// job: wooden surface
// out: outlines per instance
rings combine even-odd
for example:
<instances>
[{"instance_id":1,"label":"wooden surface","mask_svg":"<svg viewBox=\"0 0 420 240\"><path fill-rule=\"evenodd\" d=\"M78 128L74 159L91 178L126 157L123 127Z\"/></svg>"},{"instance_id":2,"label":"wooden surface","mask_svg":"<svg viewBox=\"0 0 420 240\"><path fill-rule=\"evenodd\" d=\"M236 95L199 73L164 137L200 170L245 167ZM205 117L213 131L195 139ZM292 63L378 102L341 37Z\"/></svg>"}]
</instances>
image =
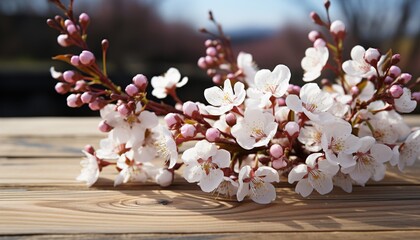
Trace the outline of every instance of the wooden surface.
<instances>
[{"instance_id":1,"label":"wooden surface","mask_svg":"<svg viewBox=\"0 0 420 240\"><path fill-rule=\"evenodd\" d=\"M270 205L259 205L247 200L241 203L229 200L217 199L212 195L201 192L196 184L187 184L179 175L174 185L168 188L161 188L151 183L141 184L130 184L113 188L114 170L109 168L104 171L99 180L91 189L74 180L80 170L79 162L82 156L80 150L86 144L98 145L98 140L105 136L96 130L98 118L33 118L17 119L9 118L0 120L0 238L22 239L21 237L32 239L68 238L85 239L121 238L134 239L140 238L151 239L228 239L236 238L275 239L420 239L420 161L403 175L396 170L390 168L385 180L381 182L369 182L366 187L354 187L353 193L349 194L337 189L324 197L315 193L305 199L294 193L294 187L284 182L277 185L278 199ZM420 116L405 118L412 127L420 125Z\"/></svg>"}]
</instances>

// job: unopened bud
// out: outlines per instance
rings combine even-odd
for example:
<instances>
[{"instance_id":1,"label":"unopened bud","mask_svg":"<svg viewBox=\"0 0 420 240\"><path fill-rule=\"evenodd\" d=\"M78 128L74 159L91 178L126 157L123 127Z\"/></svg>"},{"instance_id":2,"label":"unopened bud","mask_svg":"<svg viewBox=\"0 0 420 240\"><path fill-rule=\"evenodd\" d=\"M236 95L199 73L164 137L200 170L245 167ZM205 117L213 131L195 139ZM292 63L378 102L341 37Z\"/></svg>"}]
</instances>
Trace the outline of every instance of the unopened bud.
<instances>
[{"instance_id":1,"label":"unopened bud","mask_svg":"<svg viewBox=\"0 0 420 240\"><path fill-rule=\"evenodd\" d=\"M166 169L161 168L156 175L155 178L156 183L160 185L162 187L167 187L171 185L173 180L174 176L173 172Z\"/></svg>"},{"instance_id":2,"label":"unopened bud","mask_svg":"<svg viewBox=\"0 0 420 240\"><path fill-rule=\"evenodd\" d=\"M80 62L84 65L90 65L94 63L95 61L95 57L92 52L85 50L79 55L79 58Z\"/></svg>"},{"instance_id":3,"label":"unopened bud","mask_svg":"<svg viewBox=\"0 0 420 240\"><path fill-rule=\"evenodd\" d=\"M173 113L168 113L164 118L164 119L166 123L169 128L173 128L175 126L179 123L181 123L181 119L180 118L177 114Z\"/></svg>"},{"instance_id":4,"label":"unopened bud","mask_svg":"<svg viewBox=\"0 0 420 240\"><path fill-rule=\"evenodd\" d=\"M310 16L313 22L319 25L323 25L323 22L319 16L316 12L312 12L311 11Z\"/></svg>"},{"instance_id":5,"label":"unopened bud","mask_svg":"<svg viewBox=\"0 0 420 240\"><path fill-rule=\"evenodd\" d=\"M77 91L82 91L80 92L86 91L88 86L86 82L84 80L80 80L76 82L74 89Z\"/></svg>"},{"instance_id":6,"label":"unopened bud","mask_svg":"<svg viewBox=\"0 0 420 240\"><path fill-rule=\"evenodd\" d=\"M122 104L117 107L117 111L123 116L128 116L131 111L130 110L126 104Z\"/></svg>"},{"instance_id":7,"label":"unopened bud","mask_svg":"<svg viewBox=\"0 0 420 240\"><path fill-rule=\"evenodd\" d=\"M295 122L288 122L285 126L285 130L288 135L291 136L295 135L295 134L299 133L300 128L298 124Z\"/></svg>"},{"instance_id":8,"label":"unopened bud","mask_svg":"<svg viewBox=\"0 0 420 240\"><path fill-rule=\"evenodd\" d=\"M420 102L420 92L416 92L412 93L412 99L418 102Z\"/></svg>"},{"instance_id":9,"label":"unopened bud","mask_svg":"<svg viewBox=\"0 0 420 240\"><path fill-rule=\"evenodd\" d=\"M90 154L93 155L94 155L95 151L93 146L91 145L87 145L84 147L84 151L85 151Z\"/></svg>"},{"instance_id":10,"label":"unopened bud","mask_svg":"<svg viewBox=\"0 0 420 240\"><path fill-rule=\"evenodd\" d=\"M85 92L81 95L81 99L83 103L90 103L95 100L95 95L90 92Z\"/></svg>"},{"instance_id":11,"label":"unopened bud","mask_svg":"<svg viewBox=\"0 0 420 240\"><path fill-rule=\"evenodd\" d=\"M391 64L394 65L398 64L400 61L400 54L394 54L391 59Z\"/></svg>"},{"instance_id":12,"label":"unopened bud","mask_svg":"<svg viewBox=\"0 0 420 240\"><path fill-rule=\"evenodd\" d=\"M70 71L66 71L63 73L63 77L66 82L70 83L74 83L76 82L82 78L81 75L76 73L75 71L69 70Z\"/></svg>"},{"instance_id":13,"label":"unopened bud","mask_svg":"<svg viewBox=\"0 0 420 240\"><path fill-rule=\"evenodd\" d=\"M74 66L79 66L80 64L79 56L75 55L76 56L72 56L70 60L70 63Z\"/></svg>"},{"instance_id":14,"label":"unopened bud","mask_svg":"<svg viewBox=\"0 0 420 240\"><path fill-rule=\"evenodd\" d=\"M71 41L69 39L67 34L61 34L57 37L57 41L59 45L63 47L67 47L71 45Z\"/></svg>"},{"instance_id":15,"label":"unopened bud","mask_svg":"<svg viewBox=\"0 0 420 240\"><path fill-rule=\"evenodd\" d=\"M107 105L107 101L105 99L98 97L100 98L96 98L93 102L89 103L89 107L92 111L96 111L101 109L105 107Z\"/></svg>"},{"instance_id":16,"label":"unopened bud","mask_svg":"<svg viewBox=\"0 0 420 240\"><path fill-rule=\"evenodd\" d=\"M206 135L205 133L206 139L210 142L214 142L219 138L221 133L220 132L217 128L209 128L208 130L207 128Z\"/></svg>"},{"instance_id":17,"label":"unopened bud","mask_svg":"<svg viewBox=\"0 0 420 240\"><path fill-rule=\"evenodd\" d=\"M104 120L100 122L98 126L99 130L102 132L109 132L114 128L108 124L106 124L108 123Z\"/></svg>"},{"instance_id":18,"label":"unopened bud","mask_svg":"<svg viewBox=\"0 0 420 240\"><path fill-rule=\"evenodd\" d=\"M403 84L407 84L412 78L412 75L408 73L403 73L400 75L400 79L401 79Z\"/></svg>"},{"instance_id":19,"label":"unopened bud","mask_svg":"<svg viewBox=\"0 0 420 240\"><path fill-rule=\"evenodd\" d=\"M273 161L272 162L272 167L275 169L280 169L287 166L287 162L282 159L277 159Z\"/></svg>"},{"instance_id":20,"label":"unopened bud","mask_svg":"<svg viewBox=\"0 0 420 240\"><path fill-rule=\"evenodd\" d=\"M199 114L199 109L196 103L189 101L188 101L183 104L182 109L184 114L189 117L193 117L197 114Z\"/></svg>"},{"instance_id":21,"label":"unopened bud","mask_svg":"<svg viewBox=\"0 0 420 240\"><path fill-rule=\"evenodd\" d=\"M107 51L107 50L109 47L109 41L107 39L103 39L101 43L102 49L103 51Z\"/></svg>"},{"instance_id":22,"label":"unopened bud","mask_svg":"<svg viewBox=\"0 0 420 240\"><path fill-rule=\"evenodd\" d=\"M205 69L207 68L207 64L205 59L204 57L200 57L197 63L197 64L201 69Z\"/></svg>"},{"instance_id":23,"label":"unopened bud","mask_svg":"<svg viewBox=\"0 0 420 240\"><path fill-rule=\"evenodd\" d=\"M388 85L391 84L394 80L392 77L388 76L386 76L384 80L384 83Z\"/></svg>"},{"instance_id":24,"label":"unopened bud","mask_svg":"<svg viewBox=\"0 0 420 240\"><path fill-rule=\"evenodd\" d=\"M220 74L217 74L213 76L212 79L213 83L216 85L221 85L222 83L222 78Z\"/></svg>"},{"instance_id":25,"label":"unopened bud","mask_svg":"<svg viewBox=\"0 0 420 240\"><path fill-rule=\"evenodd\" d=\"M210 56L206 56L205 59L206 64L209 65L213 65L214 63L214 58Z\"/></svg>"},{"instance_id":26,"label":"unopened bud","mask_svg":"<svg viewBox=\"0 0 420 240\"><path fill-rule=\"evenodd\" d=\"M326 42L321 38L317 38L319 39L316 39L313 45L315 48L325 47L326 46Z\"/></svg>"},{"instance_id":27,"label":"unopened bud","mask_svg":"<svg viewBox=\"0 0 420 240\"><path fill-rule=\"evenodd\" d=\"M72 25L67 26L67 28L66 28L68 33L71 35L73 35L77 34L77 29L75 25L71 24Z\"/></svg>"},{"instance_id":28,"label":"unopened bud","mask_svg":"<svg viewBox=\"0 0 420 240\"><path fill-rule=\"evenodd\" d=\"M314 41L321 37L321 34L317 31L314 30L310 32L309 31L308 38L311 42L316 42Z\"/></svg>"},{"instance_id":29,"label":"unopened bud","mask_svg":"<svg viewBox=\"0 0 420 240\"><path fill-rule=\"evenodd\" d=\"M70 19L66 19L64 22L64 26L67 27L71 25L75 25L74 24Z\"/></svg>"},{"instance_id":30,"label":"unopened bud","mask_svg":"<svg viewBox=\"0 0 420 240\"><path fill-rule=\"evenodd\" d=\"M342 21L338 20L337 20L333 22L332 23L330 27L330 32L336 36L338 36L339 37L344 35L345 31L345 25Z\"/></svg>"},{"instance_id":31,"label":"unopened bud","mask_svg":"<svg viewBox=\"0 0 420 240\"><path fill-rule=\"evenodd\" d=\"M389 90L391 95L393 98L397 98L401 97L401 96L403 93L403 88L399 85L393 85Z\"/></svg>"},{"instance_id":32,"label":"unopened bud","mask_svg":"<svg viewBox=\"0 0 420 240\"><path fill-rule=\"evenodd\" d=\"M283 150L282 146L278 144L273 144L270 148L270 155L274 158L280 158L283 154L284 153Z\"/></svg>"},{"instance_id":33,"label":"unopened bud","mask_svg":"<svg viewBox=\"0 0 420 240\"><path fill-rule=\"evenodd\" d=\"M81 24L83 28L86 28L87 26L90 22L90 18L88 14L84 13L83 13L79 15L79 23Z\"/></svg>"},{"instance_id":34,"label":"unopened bud","mask_svg":"<svg viewBox=\"0 0 420 240\"><path fill-rule=\"evenodd\" d=\"M131 84L130 84L126 86L125 91L129 96L134 96L139 93L139 89L135 86L137 85Z\"/></svg>"},{"instance_id":35,"label":"unopened bud","mask_svg":"<svg viewBox=\"0 0 420 240\"><path fill-rule=\"evenodd\" d=\"M74 108L79 107L83 105L83 102L81 100L81 95L79 94L70 94L67 98L67 105L70 107Z\"/></svg>"},{"instance_id":36,"label":"unopened bud","mask_svg":"<svg viewBox=\"0 0 420 240\"><path fill-rule=\"evenodd\" d=\"M401 73L401 69L397 66L391 66L389 70L389 73L390 77L394 78L394 79L400 75Z\"/></svg>"},{"instance_id":37,"label":"unopened bud","mask_svg":"<svg viewBox=\"0 0 420 240\"><path fill-rule=\"evenodd\" d=\"M185 138L194 137L196 130L196 129L193 125L189 124L187 124L183 125L180 129L180 132L183 137Z\"/></svg>"},{"instance_id":38,"label":"unopened bud","mask_svg":"<svg viewBox=\"0 0 420 240\"><path fill-rule=\"evenodd\" d=\"M372 48L368 48L370 49L367 49L364 55L364 58L366 62L373 66L376 66L381 56L381 55L378 49Z\"/></svg>"},{"instance_id":39,"label":"unopened bud","mask_svg":"<svg viewBox=\"0 0 420 240\"><path fill-rule=\"evenodd\" d=\"M216 48L212 47L210 47L206 49L206 54L210 56L215 57L217 55L217 51Z\"/></svg>"},{"instance_id":40,"label":"unopened bud","mask_svg":"<svg viewBox=\"0 0 420 240\"><path fill-rule=\"evenodd\" d=\"M236 115L232 113L227 113L225 119L226 119L226 123L231 127L235 125L237 121L237 119Z\"/></svg>"},{"instance_id":41,"label":"unopened bud","mask_svg":"<svg viewBox=\"0 0 420 240\"><path fill-rule=\"evenodd\" d=\"M58 82L55 86L55 88L56 92L60 94L64 94L68 93L69 89L70 91L71 86L69 84L61 82Z\"/></svg>"},{"instance_id":42,"label":"unopened bud","mask_svg":"<svg viewBox=\"0 0 420 240\"><path fill-rule=\"evenodd\" d=\"M358 95L360 92L359 88L356 86L352 86L350 90L353 95Z\"/></svg>"},{"instance_id":43,"label":"unopened bud","mask_svg":"<svg viewBox=\"0 0 420 240\"><path fill-rule=\"evenodd\" d=\"M140 91L145 91L148 84L148 82L147 77L142 74L138 74L134 76L132 80L134 84L138 87Z\"/></svg>"}]
</instances>

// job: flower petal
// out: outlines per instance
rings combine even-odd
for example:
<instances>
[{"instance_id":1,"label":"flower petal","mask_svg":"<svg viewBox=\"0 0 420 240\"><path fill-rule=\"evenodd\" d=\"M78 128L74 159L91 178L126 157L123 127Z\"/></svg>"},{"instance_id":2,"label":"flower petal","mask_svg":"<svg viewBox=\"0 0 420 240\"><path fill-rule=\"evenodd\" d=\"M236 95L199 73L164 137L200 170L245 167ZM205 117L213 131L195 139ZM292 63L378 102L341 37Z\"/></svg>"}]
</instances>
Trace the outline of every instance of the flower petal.
<instances>
[{"instance_id":1,"label":"flower petal","mask_svg":"<svg viewBox=\"0 0 420 240\"><path fill-rule=\"evenodd\" d=\"M308 196L312 193L313 189L313 188L309 182L308 179L301 179L297 184L295 188L295 192L300 194L302 197L306 197Z\"/></svg>"},{"instance_id":2,"label":"flower petal","mask_svg":"<svg viewBox=\"0 0 420 240\"><path fill-rule=\"evenodd\" d=\"M279 182L279 176L278 172L274 169L270 167L264 166L260 166L255 173L255 177L256 176L263 178L264 182Z\"/></svg>"},{"instance_id":3,"label":"flower petal","mask_svg":"<svg viewBox=\"0 0 420 240\"><path fill-rule=\"evenodd\" d=\"M250 196L253 201L260 204L266 204L270 203L276 199L277 195L276 196L276 191L273 185L269 183L265 182L264 185L257 187L256 186L255 191L251 192L252 193L251 196Z\"/></svg>"},{"instance_id":4,"label":"flower petal","mask_svg":"<svg viewBox=\"0 0 420 240\"><path fill-rule=\"evenodd\" d=\"M296 166L292 169L288 175L288 182L291 184L302 179L308 172L307 167L305 164L301 164L297 166Z\"/></svg>"},{"instance_id":5,"label":"flower petal","mask_svg":"<svg viewBox=\"0 0 420 240\"><path fill-rule=\"evenodd\" d=\"M217 152L212 158L212 162L217 164L219 168L225 168L229 167L231 158L230 152L226 151L228 150L221 149L219 150L217 150Z\"/></svg>"},{"instance_id":6,"label":"flower petal","mask_svg":"<svg viewBox=\"0 0 420 240\"><path fill-rule=\"evenodd\" d=\"M201 178L199 181L199 185L202 191L206 192L210 192L216 189L220 184L223 180L223 178L224 174L222 170L218 169L211 169L209 173L210 174L202 174Z\"/></svg>"}]
</instances>

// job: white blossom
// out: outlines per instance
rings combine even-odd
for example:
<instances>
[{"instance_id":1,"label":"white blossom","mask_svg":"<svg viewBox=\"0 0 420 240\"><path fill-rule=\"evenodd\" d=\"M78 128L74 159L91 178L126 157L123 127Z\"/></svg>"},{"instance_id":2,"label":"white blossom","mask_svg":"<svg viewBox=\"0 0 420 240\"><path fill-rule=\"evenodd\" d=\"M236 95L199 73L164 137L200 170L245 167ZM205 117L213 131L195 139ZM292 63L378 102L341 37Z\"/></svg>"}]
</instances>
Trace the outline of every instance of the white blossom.
<instances>
[{"instance_id":1,"label":"white blossom","mask_svg":"<svg viewBox=\"0 0 420 240\"><path fill-rule=\"evenodd\" d=\"M231 110L233 107L238 106L242 104L246 96L246 92L244 88L244 84L240 82L236 82L233 90L231 83L228 78L224 83L224 88L222 89L216 86L209 88L204 91L204 95L206 99L212 106L206 106L206 110L209 114L216 115L221 115L226 112Z\"/></svg>"},{"instance_id":2,"label":"white blossom","mask_svg":"<svg viewBox=\"0 0 420 240\"><path fill-rule=\"evenodd\" d=\"M183 86L188 82L188 78L187 77L183 77L181 81L181 75L179 71L175 68L171 68L162 76L156 76L151 79L151 84L153 88L152 95L160 99L162 99L167 97L168 90L170 90L177 87L178 88Z\"/></svg>"},{"instance_id":3,"label":"white blossom","mask_svg":"<svg viewBox=\"0 0 420 240\"><path fill-rule=\"evenodd\" d=\"M142 165L137 162L133 159L133 153L134 152L130 151L121 155L117 162L117 167L121 170L117 176L114 181L114 186L129 182L146 182L146 181L148 177L145 169L143 169Z\"/></svg>"},{"instance_id":4,"label":"white blossom","mask_svg":"<svg viewBox=\"0 0 420 240\"><path fill-rule=\"evenodd\" d=\"M255 88L264 94L263 98L267 100L272 96L277 98L281 97L285 94L287 90L289 85L289 81L291 77L291 73L288 67L284 65L277 65L272 72L267 69L262 69L257 72L255 76Z\"/></svg>"},{"instance_id":5,"label":"white blossom","mask_svg":"<svg viewBox=\"0 0 420 240\"><path fill-rule=\"evenodd\" d=\"M342 167L341 171L346 174L347 174L357 183L362 186L371 178L376 181L382 180L385 174L386 168L384 163L390 160L393 153L391 149L387 146L383 144L378 144L373 137L368 136L360 139L361 145L353 157L357 164L349 167Z\"/></svg>"},{"instance_id":6,"label":"white blossom","mask_svg":"<svg viewBox=\"0 0 420 240\"><path fill-rule=\"evenodd\" d=\"M411 95L411 90L407 88L403 88L403 93L399 98L395 99L394 100L394 106L397 111L403 113L408 113L413 112L417 105L417 103L414 99L413 101Z\"/></svg>"},{"instance_id":7,"label":"white blossom","mask_svg":"<svg viewBox=\"0 0 420 240\"><path fill-rule=\"evenodd\" d=\"M237 194L237 200L241 201L246 197L244 196L249 196L253 201L262 204L268 204L276 199L276 192L274 187L270 182L279 182L279 176L277 171L270 167L263 166L258 168L254 173L250 166L245 166L240 169L239 175L239 186Z\"/></svg>"},{"instance_id":8,"label":"white blossom","mask_svg":"<svg viewBox=\"0 0 420 240\"><path fill-rule=\"evenodd\" d=\"M82 168L81 172L76 179L77 181L81 181L86 182L87 187L91 187L97 180L99 176L99 169L97 157L85 151L81 151L87 156L80 162Z\"/></svg>"},{"instance_id":9,"label":"white blossom","mask_svg":"<svg viewBox=\"0 0 420 240\"><path fill-rule=\"evenodd\" d=\"M217 149L217 146L204 140L200 140L193 148L188 149L183 153L182 158L186 166L184 170L184 177L189 183L198 182L199 185L202 191L206 192L210 192L216 189L220 184L223 180L224 174L221 168L225 168L229 166L230 162L230 153L223 149Z\"/></svg>"},{"instance_id":10,"label":"white blossom","mask_svg":"<svg viewBox=\"0 0 420 240\"><path fill-rule=\"evenodd\" d=\"M398 165L399 171L403 171L406 166L412 166L416 160L420 158L420 130L415 130L417 131L412 132L403 143L399 146L398 145L394 147L393 152L394 152L393 157L390 162L392 166Z\"/></svg>"},{"instance_id":11,"label":"white blossom","mask_svg":"<svg viewBox=\"0 0 420 240\"><path fill-rule=\"evenodd\" d=\"M254 80L257 69L256 65L253 61L253 58L251 54L243 52L239 52L237 59L237 64L239 68L245 76L245 81L249 87L254 87L255 85Z\"/></svg>"},{"instance_id":12,"label":"white blossom","mask_svg":"<svg viewBox=\"0 0 420 240\"><path fill-rule=\"evenodd\" d=\"M305 52L305 56L302 60L301 62L301 66L304 70L305 72L303 78L304 81L307 82L312 81L319 77L323 68L326 64L328 60L329 56L329 52L327 47L323 46L318 46L320 47L314 47L308 48Z\"/></svg>"},{"instance_id":13,"label":"white blossom","mask_svg":"<svg viewBox=\"0 0 420 240\"><path fill-rule=\"evenodd\" d=\"M302 128L301 129L298 138L299 141L304 144L306 149L313 152L317 152L321 150L322 148L321 144L322 130L322 126L311 121L311 125L307 125Z\"/></svg>"},{"instance_id":14,"label":"white blossom","mask_svg":"<svg viewBox=\"0 0 420 240\"><path fill-rule=\"evenodd\" d=\"M375 68L370 65L370 64L366 62L364 58L365 50L362 46L358 45L351 50L351 56L352 60L345 61L342 66L343 69L345 73L351 76L353 76L365 78L376 74Z\"/></svg>"},{"instance_id":15,"label":"white blossom","mask_svg":"<svg viewBox=\"0 0 420 240\"><path fill-rule=\"evenodd\" d=\"M270 113L264 112L258 109L246 109L244 114L244 118L238 119L237 124L232 127L231 130L232 135L234 136L238 144L245 149L251 149L257 147L266 146L276 133L278 125L274 120L274 116Z\"/></svg>"}]
</instances>

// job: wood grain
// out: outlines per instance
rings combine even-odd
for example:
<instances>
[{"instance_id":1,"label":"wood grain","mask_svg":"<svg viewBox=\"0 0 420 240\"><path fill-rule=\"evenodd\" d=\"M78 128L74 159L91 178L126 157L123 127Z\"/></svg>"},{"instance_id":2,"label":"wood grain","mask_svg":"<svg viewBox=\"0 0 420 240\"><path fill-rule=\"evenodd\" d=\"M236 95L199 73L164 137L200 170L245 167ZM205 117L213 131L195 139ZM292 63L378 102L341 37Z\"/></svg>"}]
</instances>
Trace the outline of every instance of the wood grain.
<instances>
[{"instance_id":1,"label":"wood grain","mask_svg":"<svg viewBox=\"0 0 420 240\"><path fill-rule=\"evenodd\" d=\"M278 200L269 205L259 205L249 201L242 202L217 200L207 194L195 190L173 191L164 190L124 191L77 191L61 190L39 191L25 191L21 189L9 189L0 191L0 234L21 234L74 233L76 228L78 233L203 233L302 231L347 231L356 230L360 231L393 230L420 230L420 186L387 187L386 191L383 187L371 186L368 193L358 188L351 194L333 194L326 196L315 195L307 199L302 199L289 189L278 189Z\"/></svg>"}]
</instances>

